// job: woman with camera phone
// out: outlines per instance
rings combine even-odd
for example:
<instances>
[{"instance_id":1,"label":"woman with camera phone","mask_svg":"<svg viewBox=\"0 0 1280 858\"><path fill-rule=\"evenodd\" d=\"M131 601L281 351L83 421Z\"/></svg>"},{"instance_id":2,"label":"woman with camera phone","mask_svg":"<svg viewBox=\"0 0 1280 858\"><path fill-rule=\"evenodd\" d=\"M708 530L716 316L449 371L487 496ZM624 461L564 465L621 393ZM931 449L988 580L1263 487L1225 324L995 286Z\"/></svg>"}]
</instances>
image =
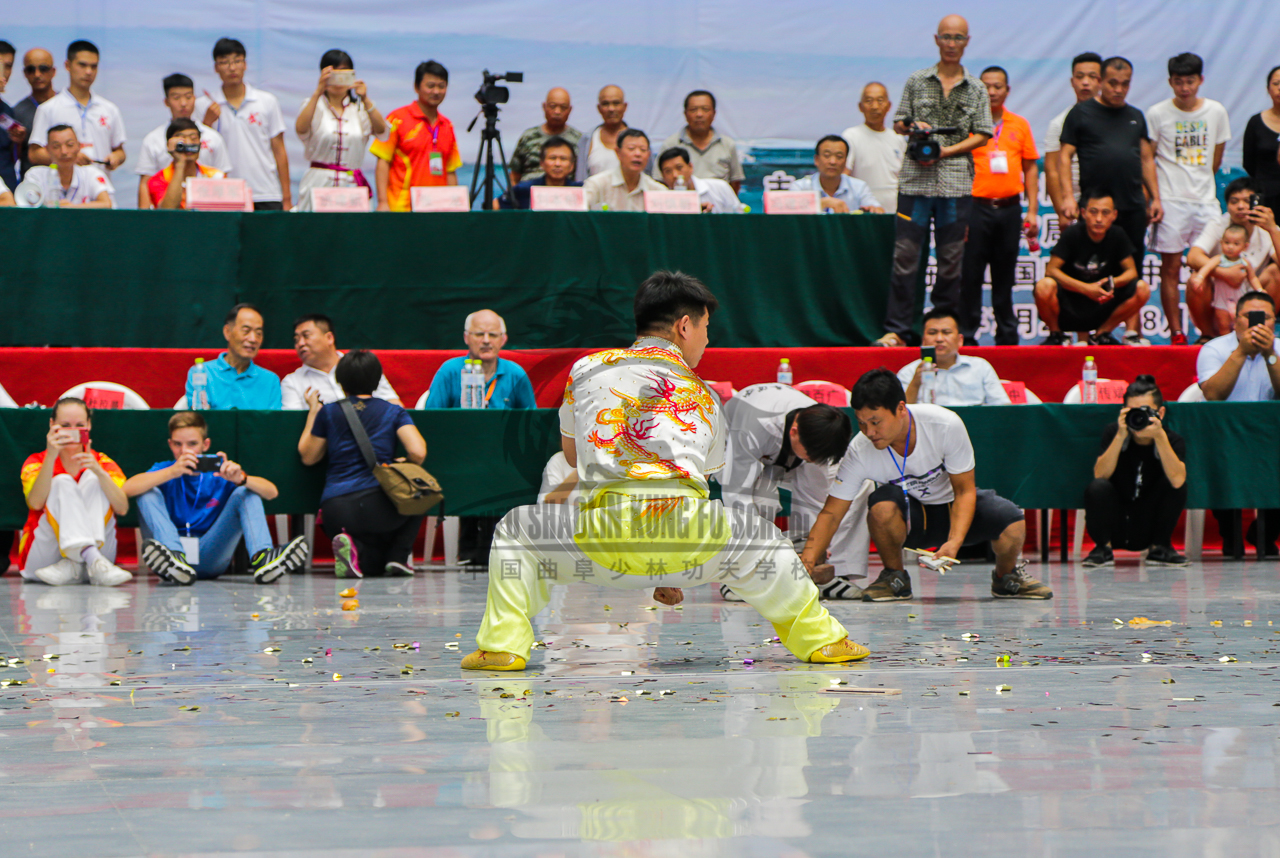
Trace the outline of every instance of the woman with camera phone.
<instances>
[{"instance_id":1,"label":"woman with camera phone","mask_svg":"<svg viewBox=\"0 0 1280 858\"><path fill-rule=\"evenodd\" d=\"M56 586L86 583L114 587L132 579L132 575L114 564L116 553L116 517L126 513L130 506L122 487L126 478L117 463L93 447L90 436L92 425L87 404L79 398L65 397L55 404L46 438L46 449L27 458L20 471L23 491L30 512L20 540L19 568L24 579Z\"/></svg>"},{"instance_id":2,"label":"woman with camera phone","mask_svg":"<svg viewBox=\"0 0 1280 858\"><path fill-rule=\"evenodd\" d=\"M146 183L152 209L186 209L186 180L192 178L222 179L226 177L222 171L197 163L201 150L201 133L197 124L189 118L174 118L166 129L167 150L173 160L171 164L150 177Z\"/></svg>"},{"instance_id":3,"label":"woman with camera phone","mask_svg":"<svg viewBox=\"0 0 1280 858\"><path fill-rule=\"evenodd\" d=\"M1114 565L1113 546L1128 550L1148 550L1147 564L1166 566L1187 566L1187 559L1171 548L1172 533L1187 502L1185 439L1162 426L1166 411L1163 396L1152 375L1140 375L1128 386L1117 421L1104 429L1101 452L1094 466L1094 477L1085 494L1086 529L1095 546L1082 563L1087 569Z\"/></svg>"},{"instance_id":4,"label":"woman with camera phone","mask_svg":"<svg viewBox=\"0 0 1280 858\"><path fill-rule=\"evenodd\" d=\"M321 73L315 90L303 104L295 123L295 130L304 145L304 155L310 166L299 183L298 211L311 211L313 207L310 191L315 188L359 187L368 189L370 185L361 170L371 136L385 140L388 128L387 122L367 95L366 83L356 78L352 59L345 51L333 49L325 52L320 61Z\"/></svg>"}]
</instances>

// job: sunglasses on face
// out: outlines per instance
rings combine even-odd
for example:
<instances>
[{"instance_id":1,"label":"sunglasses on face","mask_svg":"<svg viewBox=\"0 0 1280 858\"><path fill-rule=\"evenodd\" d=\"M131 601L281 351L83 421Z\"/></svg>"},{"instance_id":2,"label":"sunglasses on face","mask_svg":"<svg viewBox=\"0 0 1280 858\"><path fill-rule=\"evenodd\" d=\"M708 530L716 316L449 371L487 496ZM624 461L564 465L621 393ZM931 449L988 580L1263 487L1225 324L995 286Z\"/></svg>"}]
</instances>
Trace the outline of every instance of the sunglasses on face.
<instances>
[{"instance_id":1,"label":"sunglasses on face","mask_svg":"<svg viewBox=\"0 0 1280 858\"><path fill-rule=\"evenodd\" d=\"M24 72L27 74L32 74L38 71L41 73L47 73L53 70L53 66L49 65L45 65L28 65L24 66Z\"/></svg>"}]
</instances>

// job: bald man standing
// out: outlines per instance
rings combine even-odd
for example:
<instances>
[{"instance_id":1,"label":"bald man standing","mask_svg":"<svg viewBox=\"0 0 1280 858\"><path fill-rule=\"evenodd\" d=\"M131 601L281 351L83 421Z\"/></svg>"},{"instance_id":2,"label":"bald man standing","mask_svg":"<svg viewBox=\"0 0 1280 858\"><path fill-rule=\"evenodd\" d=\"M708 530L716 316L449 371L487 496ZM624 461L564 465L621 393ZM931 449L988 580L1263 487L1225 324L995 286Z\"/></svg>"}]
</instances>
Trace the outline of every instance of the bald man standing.
<instances>
[{"instance_id":1,"label":"bald man standing","mask_svg":"<svg viewBox=\"0 0 1280 858\"><path fill-rule=\"evenodd\" d=\"M31 89L30 95L13 104L15 118L22 127L20 131L10 129L11 140L20 148L18 153L21 163L21 171L24 176L32 165L28 156L28 142L29 132L34 123L34 118L37 108L57 94L53 87L53 80L57 72L52 54L43 48L34 48L27 51L23 58L23 73Z\"/></svg>"},{"instance_id":2,"label":"bald man standing","mask_svg":"<svg viewBox=\"0 0 1280 858\"><path fill-rule=\"evenodd\" d=\"M597 107L603 122L588 135L583 135L578 145L575 181L584 182L588 177L620 167L616 151L617 147L616 140L621 131L628 127L623 118L627 108L624 91L616 85L608 85L599 92Z\"/></svg>"},{"instance_id":3,"label":"bald man standing","mask_svg":"<svg viewBox=\"0 0 1280 858\"><path fill-rule=\"evenodd\" d=\"M871 82L864 87L858 106L865 119L864 124L848 128L841 134L849 144L846 172L856 178L866 182L886 213L894 214L897 210L898 178L906 148L906 138L885 125L885 119L892 107L887 88L880 82Z\"/></svg>"},{"instance_id":4,"label":"bald man standing","mask_svg":"<svg viewBox=\"0 0 1280 858\"><path fill-rule=\"evenodd\" d=\"M974 170L972 151L984 145L995 133L986 86L960 64L970 38L967 20L958 15L948 15L940 21L934 38L939 54L938 63L910 74L894 117L894 130L900 134L932 128L950 128L951 132L930 137L940 146L936 159L919 161L906 154L899 177L894 259L885 324L886 334L875 343L880 346L919 345L920 338L916 331L922 308L915 307L915 290L922 249L928 247L931 221L935 232L937 273L931 299L934 307L958 313L966 230L969 217Z\"/></svg>"},{"instance_id":5,"label":"bald man standing","mask_svg":"<svg viewBox=\"0 0 1280 858\"><path fill-rule=\"evenodd\" d=\"M551 137L561 137L576 150L582 137L581 131L566 124L572 109L570 96L566 89L557 86L549 91L542 105L545 120L543 124L526 129L519 138L509 164L512 184L539 178L544 175L541 165L542 145Z\"/></svg>"}]
</instances>

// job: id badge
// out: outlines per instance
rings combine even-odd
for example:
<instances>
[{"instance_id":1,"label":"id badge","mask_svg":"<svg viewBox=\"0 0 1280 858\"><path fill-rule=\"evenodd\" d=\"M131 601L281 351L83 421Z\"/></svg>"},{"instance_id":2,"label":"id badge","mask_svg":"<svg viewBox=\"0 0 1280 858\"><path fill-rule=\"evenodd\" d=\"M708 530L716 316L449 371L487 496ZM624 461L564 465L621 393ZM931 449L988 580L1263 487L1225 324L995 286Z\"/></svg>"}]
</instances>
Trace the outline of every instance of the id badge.
<instances>
[{"instance_id":1,"label":"id badge","mask_svg":"<svg viewBox=\"0 0 1280 858\"><path fill-rule=\"evenodd\" d=\"M1005 174L1009 173L1007 155L1004 151L994 151L990 153L989 162L989 171L993 174Z\"/></svg>"},{"instance_id":2,"label":"id badge","mask_svg":"<svg viewBox=\"0 0 1280 858\"><path fill-rule=\"evenodd\" d=\"M199 563L200 540L198 537L180 536L179 539L184 554L188 563L193 566Z\"/></svg>"},{"instance_id":3,"label":"id badge","mask_svg":"<svg viewBox=\"0 0 1280 858\"><path fill-rule=\"evenodd\" d=\"M444 165L442 153L432 151L429 155L429 171L431 175L439 176L444 175Z\"/></svg>"}]
</instances>

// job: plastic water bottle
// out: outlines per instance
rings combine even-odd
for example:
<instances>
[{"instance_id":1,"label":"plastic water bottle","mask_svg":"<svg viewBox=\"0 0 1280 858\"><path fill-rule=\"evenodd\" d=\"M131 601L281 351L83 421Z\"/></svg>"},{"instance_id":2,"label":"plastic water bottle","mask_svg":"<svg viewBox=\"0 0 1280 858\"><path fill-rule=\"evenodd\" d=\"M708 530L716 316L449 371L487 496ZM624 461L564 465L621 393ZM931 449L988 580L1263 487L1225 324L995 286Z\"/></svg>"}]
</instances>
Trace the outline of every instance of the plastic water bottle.
<instances>
[{"instance_id":1,"label":"plastic water bottle","mask_svg":"<svg viewBox=\"0 0 1280 858\"><path fill-rule=\"evenodd\" d=\"M474 382L474 407L478 409L487 409L488 405L485 397L486 383L485 375L481 359L476 359L473 364Z\"/></svg>"},{"instance_id":2,"label":"plastic water bottle","mask_svg":"<svg viewBox=\"0 0 1280 858\"><path fill-rule=\"evenodd\" d=\"M473 361L469 358L464 360L461 375L461 407L464 409L475 409L475 392L476 388L474 383L475 375L473 367Z\"/></svg>"},{"instance_id":3,"label":"plastic water bottle","mask_svg":"<svg viewBox=\"0 0 1280 858\"><path fill-rule=\"evenodd\" d=\"M191 376L192 395L188 407L193 410L209 410L208 391L208 378L204 358L196 358Z\"/></svg>"},{"instance_id":4,"label":"plastic water bottle","mask_svg":"<svg viewBox=\"0 0 1280 858\"><path fill-rule=\"evenodd\" d=\"M1092 356L1087 356L1082 370L1082 402L1086 404L1094 404L1098 402L1097 386L1098 374L1096 364Z\"/></svg>"},{"instance_id":5,"label":"plastic water bottle","mask_svg":"<svg viewBox=\"0 0 1280 858\"><path fill-rule=\"evenodd\" d=\"M680 191L688 190L683 174L679 174L676 178L675 182L673 186L673 190Z\"/></svg>"},{"instance_id":6,"label":"plastic water bottle","mask_svg":"<svg viewBox=\"0 0 1280 858\"><path fill-rule=\"evenodd\" d=\"M777 369L777 383L791 386L793 382L793 372L788 358L782 358Z\"/></svg>"},{"instance_id":7,"label":"plastic water bottle","mask_svg":"<svg viewBox=\"0 0 1280 858\"><path fill-rule=\"evenodd\" d=\"M922 362L917 402L927 404L936 404L936 368L931 357L925 357Z\"/></svg>"}]
</instances>

